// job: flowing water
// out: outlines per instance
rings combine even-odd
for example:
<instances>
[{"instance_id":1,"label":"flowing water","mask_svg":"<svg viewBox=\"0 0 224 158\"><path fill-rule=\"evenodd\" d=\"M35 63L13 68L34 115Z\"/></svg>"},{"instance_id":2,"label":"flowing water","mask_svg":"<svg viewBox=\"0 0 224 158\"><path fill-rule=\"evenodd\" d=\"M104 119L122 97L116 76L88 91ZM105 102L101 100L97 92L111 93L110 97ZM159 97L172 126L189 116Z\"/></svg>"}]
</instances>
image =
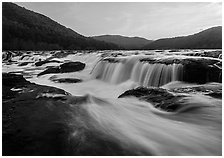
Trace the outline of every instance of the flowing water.
<instances>
[{"instance_id":1,"label":"flowing water","mask_svg":"<svg viewBox=\"0 0 224 158\"><path fill-rule=\"evenodd\" d=\"M221 110L222 100L214 98L198 93L193 94L185 92L185 96L181 101L184 106L176 112L167 112L156 108L152 103L141 101L134 97L118 98L123 92L140 86L149 87L162 87L168 89L179 87L185 87L195 85L183 82L184 67L182 63L172 63L168 64L160 62L148 63L150 62L141 62L140 59L149 58L189 58L188 54L194 54L193 50L187 50L183 52L178 52L171 54L167 51L160 52L150 51L129 51L107 52L75 53L62 58L53 58L61 62L74 61L81 61L87 65L83 71L59 74L48 74L38 77L37 74L44 70L48 66L60 65L62 63L50 63L37 67L34 65L34 61L39 61L39 59L45 59L51 56L48 52L40 53L22 58L17 56L13 56L12 60L16 60L18 62L9 64L3 62L3 72L15 72L23 75L29 81L39 84L57 87L63 89L75 96L85 96L88 100L71 105L75 107L78 103L86 114L80 116L79 120L82 120L86 128L91 128L114 140L127 149L135 151L135 149L142 152L136 152L137 155L221 155L222 151L222 127L222 114ZM49 79L53 76L55 78L76 78L83 80L79 83L56 83ZM25 61L31 62L25 66L18 66L18 64ZM109 60L101 60L107 58L101 57L106 54ZM75 137L77 130L70 134ZM88 115L91 119L87 120L84 115ZM216 60L221 62L221 59L212 58L212 60ZM110 58L116 53L116 57ZM200 50L195 50L196 54ZM191 58L201 58L191 56ZM217 83L213 85L222 85ZM114 59L110 61L109 58Z\"/></svg>"},{"instance_id":2,"label":"flowing water","mask_svg":"<svg viewBox=\"0 0 224 158\"><path fill-rule=\"evenodd\" d=\"M109 63L106 61L101 61L97 64L93 70L92 74L97 78L108 82L118 84L130 79L138 83L143 86L147 87L152 86L158 87L172 81L181 81L182 79L183 69L183 65L181 64L173 64L167 65L158 63L152 64L147 63L143 63L139 61L139 58L133 57L132 57L125 60L124 61L117 63Z\"/></svg>"}]
</instances>

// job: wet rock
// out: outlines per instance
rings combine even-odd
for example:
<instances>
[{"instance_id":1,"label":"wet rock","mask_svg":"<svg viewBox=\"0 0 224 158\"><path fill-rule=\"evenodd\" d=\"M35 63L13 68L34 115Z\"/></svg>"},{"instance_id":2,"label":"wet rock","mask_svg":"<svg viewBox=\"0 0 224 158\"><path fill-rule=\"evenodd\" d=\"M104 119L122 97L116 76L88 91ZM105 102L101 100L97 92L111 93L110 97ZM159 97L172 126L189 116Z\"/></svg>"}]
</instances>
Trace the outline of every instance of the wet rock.
<instances>
[{"instance_id":1,"label":"wet rock","mask_svg":"<svg viewBox=\"0 0 224 158\"><path fill-rule=\"evenodd\" d=\"M57 73L61 73L74 72L83 70L85 68L85 64L80 62L70 62L62 64L60 66L54 67L49 68L38 74L38 76L44 75L46 74Z\"/></svg>"},{"instance_id":2,"label":"wet rock","mask_svg":"<svg viewBox=\"0 0 224 158\"><path fill-rule=\"evenodd\" d=\"M172 92L179 93L196 94L201 94L210 96L216 98L221 99L222 97L222 85L219 83L207 83L209 84L197 85L184 87L171 89Z\"/></svg>"},{"instance_id":3,"label":"wet rock","mask_svg":"<svg viewBox=\"0 0 224 158\"><path fill-rule=\"evenodd\" d=\"M61 83L78 83L83 81L81 79L71 78L54 78L50 77L50 80L54 82Z\"/></svg>"},{"instance_id":4,"label":"wet rock","mask_svg":"<svg viewBox=\"0 0 224 158\"><path fill-rule=\"evenodd\" d=\"M69 63L65 63L61 65L60 66L60 70L62 73L67 72L71 72L80 71L84 69L85 68L85 64L80 62L67 62Z\"/></svg>"},{"instance_id":5,"label":"wet rock","mask_svg":"<svg viewBox=\"0 0 224 158\"><path fill-rule=\"evenodd\" d=\"M164 52L164 50L157 50L154 52Z\"/></svg>"},{"instance_id":6,"label":"wet rock","mask_svg":"<svg viewBox=\"0 0 224 158\"><path fill-rule=\"evenodd\" d=\"M143 58L145 59L140 59L141 62L147 62L151 64L153 64L157 63L169 65L170 64L182 64L183 66L183 81L189 82L192 83L198 83L202 84L208 82L222 82L221 78L222 74L222 70L221 65L223 64L219 61L221 60L206 58L179 58L181 59L175 58L163 58L159 59L149 58Z\"/></svg>"},{"instance_id":7,"label":"wet rock","mask_svg":"<svg viewBox=\"0 0 224 158\"><path fill-rule=\"evenodd\" d=\"M220 50L216 50L214 51L203 51L202 53L202 51L198 53L193 54L194 56L209 57L216 58L220 58L222 54L222 51Z\"/></svg>"},{"instance_id":8,"label":"wet rock","mask_svg":"<svg viewBox=\"0 0 224 158\"><path fill-rule=\"evenodd\" d=\"M23 62L17 65L20 66L25 66L29 64L30 63L32 62Z\"/></svg>"},{"instance_id":9,"label":"wet rock","mask_svg":"<svg viewBox=\"0 0 224 158\"><path fill-rule=\"evenodd\" d=\"M47 69L37 75L38 76L44 75L47 74L56 73L60 73L60 71L59 67L51 67Z\"/></svg>"},{"instance_id":10,"label":"wet rock","mask_svg":"<svg viewBox=\"0 0 224 158\"><path fill-rule=\"evenodd\" d=\"M2 97L3 101L13 98L20 92L13 89L16 89L20 87L26 87L27 85L31 85L31 83L30 82L25 80L25 78L21 75L12 74L8 73L2 73L2 92L3 90Z\"/></svg>"},{"instance_id":11,"label":"wet rock","mask_svg":"<svg viewBox=\"0 0 224 158\"><path fill-rule=\"evenodd\" d=\"M147 62L151 64L153 64L157 63L169 65L170 64L178 64L187 65L197 63L205 66L210 65L212 65L220 61L220 60L214 58L214 59L209 58L197 57L199 58L191 57L187 57L185 58L181 57L179 58L171 56L169 57L155 58L149 57L151 58L146 58L140 59L140 62Z\"/></svg>"},{"instance_id":12,"label":"wet rock","mask_svg":"<svg viewBox=\"0 0 224 158\"><path fill-rule=\"evenodd\" d=\"M36 66L41 66L47 63L60 63L60 61L54 60L43 60L45 61L40 61L35 63Z\"/></svg>"},{"instance_id":13,"label":"wet rock","mask_svg":"<svg viewBox=\"0 0 224 158\"><path fill-rule=\"evenodd\" d=\"M50 87L45 86L41 86L33 84L27 85L21 85L33 90L33 91L21 93L16 93L15 96L7 99L5 98L2 105L2 114L4 119L3 124L2 147L3 155L12 155L16 156L21 155L25 156L26 155L58 155L62 154L64 149L60 149L63 145L65 143L67 132L69 128L65 126L65 122L66 116L63 116L67 107L63 106L63 103L60 98L45 98L47 97L39 98L35 97L48 91L52 93L58 94L62 93L58 89ZM5 91L6 86L3 86L3 97L7 91Z\"/></svg>"},{"instance_id":14,"label":"wet rock","mask_svg":"<svg viewBox=\"0 0 224 158\"><path fill-rule=\"evenodd\" d=\"M149 155L149 152L145 153L139 149L138 151L127 148L120 144L120 142L99 131L91 121L91 117L81 104L88 101L87 96L81 97L70 96L67 92L57 88L32 84L24 85L28 89L32 89L32 91L17 94L15 97L4 100L2 106L2 154L5 156L48 156L79 155L83 156L116 155L138 155L139 153ZM3 76L3 81L11 77L22 83L26 83L21 76L8 74ZM3 94L4 96L6 91L3 88ZM3 87L6 87L4 83Z\"/></svg>"},{"instance_id":15,"label":"wet rock","mask_svg":"<svg viewBox=\"0 0 224 158\"><path fill-rule=\"evenodd\" d=\"M77 54L77 52L75 51L69 50L63 51L65 50L62 50L58 51L53 51L49 53L53 55L47 59L45 60L50 60L54 58L64 58L71 54Z\"/></svg>"},{"instance_id":16,"label":"wet rock","mask_svg":"<svg viewBox=\"0 0 224 158\"><path fill-rule=\"evenodd\" d=\"M214 65L212 65L216 63L211 63L211 64L201 61L200 61L194 60L196 61L192 61L184 65L183 71L184 69L183 76L183 81L194 83L199 83L201 84L209 82L222 82L221 78L222 74L222 70L218 67Z\"/></svg>"},{"instance_id":17,"label":"wet rock","mask_svg":"<svg viewBox=\"0 0 224 158\"><path fill-rule=\"evenodd\" d=\"M25 78L21 75L12 74L8 73L2 73L2 85L5 86L10 87L23 85L30 84L30 82L25 80Z\"/></svg>"},{"instance_id":18,"label":"wet rock","mask_svg":"<svg viewBox=\"0 0 224 158\"><path fill-rule=\"evenodd\" d=\"M73 52L63 51L58 51L54 52L54 54L52 56L52 58L63 58L69 55L70 54L74 53Z\"/></svg>"},{"instance_id":19,"label":"wet rock","mask_svg":"<svg viewBox=\"0 0 224 158\"><path fill-rule=\"evenodd\" d=\"M138 99L146 101L151 103L157 108L161 109L165 111L172 111L170 112L176 111L181 108L182 105L179 102L182 97L183 99L183 96L181 95L176 95L172 93L165 89L159 88L152 88L138 87L138 88L126 91L117 98L120 98L132 96L137 97Z\"/></svg>"},{"instance_id":20,"label":"wet rock","mask_svg":"<svg viewBox=\"0 0 224 158\"><path fill-rule=\"evenodd\" d=\"M208 95L214 98L222 99L222 90L216 90L218 91L213 91L206 94L207 95Z\"/></svg>"},{"instance_id":21,"label":"wet rock","mask_svg":"<svg viewBox=\"0 0 224 158\"><path fill-rule=\"evenodd\" d=\"M177 49L172 49L174 50L169 50L169 52L179 52L181 50Z\"/></svg>"},{"instance_id":22,"label":"wet rock","mask_svg":"<svg viewBox=\"0 0 224 158\"><path fill-rule=\"evenodd\" d=\"M26 57L30 57L32 56L28 54L28 51L27 54L21 56L20 60L22 60Z\"/></svg>"},{"instance_id":23,"label":"wet rock","mask_svg":"<svg viewBox=\"0 0 224 158\"><path fill-rule=\"evenodd\" d=\"M206 51L208 52L205 51L203 56L208 57L219 58L222 53L222 51Z\"/></svg>"},{"instance_id":24,"label":"wet rock","mask_svg":"<svg viewBox=\"0 0 224 158\"><path fill-rule=\"evenodd\" d=\"M119 63L125 61L126 59L119 58L113 57L107 57L101 60L104 61L111 63Z\"/></svg>"},{"instance_id":25,"label":"wet rock","mask_svg":"<svg viewBox=\"0 0 224 158\"><path fill-rule=\"evenodd\" d=\"M8 61L8 62L12 61L12 57L16 54L14 52L10 51L4 51L6 52L2 52L2 60L4 61Z\"/></svg>"}]
</instances>

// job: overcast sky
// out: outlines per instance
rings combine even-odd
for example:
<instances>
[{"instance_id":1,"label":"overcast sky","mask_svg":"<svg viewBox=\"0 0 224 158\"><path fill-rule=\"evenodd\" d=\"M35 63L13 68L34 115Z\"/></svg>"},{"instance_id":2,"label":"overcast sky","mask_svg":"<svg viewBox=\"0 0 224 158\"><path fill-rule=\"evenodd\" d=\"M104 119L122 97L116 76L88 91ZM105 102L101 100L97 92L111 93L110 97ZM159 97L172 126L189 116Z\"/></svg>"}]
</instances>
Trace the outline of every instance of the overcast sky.
<instances>
[{"instance_id":1,"label":"overcast sky","mask_svg":"<svg viewBox=\"0 0 224 158\"><path fill-rule=\"evenodd\" d=\"M17 4L26 8L45 15L65 26L68 27L81 34L87 36L101 35L106 34L130 36L137 36L155 40L160 38L181 36L195 33L213 26L222 25L222 7L221 3L215 3L201 2L196 3L182 2L178 3L164 2L159 3L151 2L134 2L130 3L124 2L111 3L95 2L91 3L87 2L77 3L79 2L69 2L65 3L55 2L29 2L25 3L17 2Z\"/></svg>"}]
</instances>

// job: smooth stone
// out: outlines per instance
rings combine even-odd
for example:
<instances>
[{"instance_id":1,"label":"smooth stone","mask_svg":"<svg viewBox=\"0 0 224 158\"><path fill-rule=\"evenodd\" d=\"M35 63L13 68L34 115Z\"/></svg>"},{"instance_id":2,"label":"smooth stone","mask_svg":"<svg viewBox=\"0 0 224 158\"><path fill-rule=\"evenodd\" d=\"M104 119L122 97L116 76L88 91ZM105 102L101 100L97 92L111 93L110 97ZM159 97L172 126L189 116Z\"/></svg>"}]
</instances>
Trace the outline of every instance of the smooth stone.
<instances>
[{"instance_id":1,"label":"smooth stone","mask_svg":"<svg viewBox=\"0 0 224 158\"><path fill-rule=\"evenodd\" d=\"M74 72L83 70L85 68L85 64L80 62L70 62L62 64L59 66L49 68L38 74L38 76L44 75L46 74L57 73L61 73Z\"/></svg>"}]
</instances>

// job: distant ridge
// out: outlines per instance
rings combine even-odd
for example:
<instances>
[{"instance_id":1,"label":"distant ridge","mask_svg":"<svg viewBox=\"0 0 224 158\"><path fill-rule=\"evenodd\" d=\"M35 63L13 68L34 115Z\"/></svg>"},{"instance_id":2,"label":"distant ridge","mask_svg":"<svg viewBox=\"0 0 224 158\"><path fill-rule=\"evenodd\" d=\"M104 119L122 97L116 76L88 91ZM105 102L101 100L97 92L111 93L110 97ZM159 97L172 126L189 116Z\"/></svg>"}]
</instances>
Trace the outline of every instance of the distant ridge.
<instances>
[{"instance_id":1,"label":"distant ridge","mask_svg":"<svg viewBox=\"0 0 224 158\"><path fill-rule=\"evenodd\" d=\"M41 14L28 10L13 3L3 2L2 5L2 21L3 43L3 50L41 50L64 49L116 49L120 48L115 45L116 44L107 43L95 40L91 38L83 36L72 30L60 24Z\"/></svg>"},{"instance_id":2,"label":"distant ridge","mask_svg":"<svg viewBox=\"0 0 224 158\"><path fill-rule=\"evenodd\" d=\"M54 50L58 49L75 50L113 50L122 49L126 50L133 49L142 49L146 50L157 49L218 49L222 48L222 26L213 27L192 35L180 37L170 38L165 38L154 41L139 37L128 37L117 35L104 35L100 36L86 37L76 32L71 29L64 26L41 14L28 10L13 3L3 2L2 5L2 46L3 50Z\"/></svg>"},{"instance_id":3,"label":"distant ridge","mask_svg":"<svg viewBox=\"0 0 224 158\"><path fill-rule=\"evenodd\" d=\"M143 49L221 49L222 47L222 26L216 26L218 27L213 27L200 32L192 35L182 37L168 38L160 39L152 42L143 47Z\"/></svg>"},{"instance_id":4,"label":"distant ridge","mask_svg":"<svg viewBox=\"0 0 224 158\"><path fill-rule=\"evenodd\" d=\"M153 40L148 40L144 38L138 37L129 37L118 35L102 35L100 36L95 36L91 37L93 38L100 41L109 42L117 45L125 49L139 49L146 45L147 44L151 43L152 41Z\"/></svg>"}]
</instances>

